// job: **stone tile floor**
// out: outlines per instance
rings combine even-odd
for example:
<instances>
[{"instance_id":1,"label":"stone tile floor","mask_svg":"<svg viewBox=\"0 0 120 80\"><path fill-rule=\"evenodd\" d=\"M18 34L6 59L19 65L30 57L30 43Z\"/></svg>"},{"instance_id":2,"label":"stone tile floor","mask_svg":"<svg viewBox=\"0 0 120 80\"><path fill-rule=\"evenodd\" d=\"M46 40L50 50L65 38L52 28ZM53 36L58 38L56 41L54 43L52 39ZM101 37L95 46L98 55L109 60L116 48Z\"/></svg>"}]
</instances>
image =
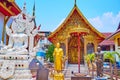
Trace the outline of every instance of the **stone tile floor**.
<instances>
[{"instance_id":1,"label":"stone tile floor","mask_svg":"<svg viewBox=\"0 0 120 80\"><path fill-rule=\"evenodd\" d=\"M71 80L71 79L72 74L73 76L72 71L74 72L78 72L78 65L76 64L69 64L66 69L65 69L63 73L64 73L65 80ZM86 74L88 74L88 71L86 66L84 65L80 65L80 72ZM49 77L49 80L54 80L52 78L50 79ZM96 79L91 79L94 80ZM120 80L119 78L118 80ZM108 80L109 80L109 79L108 78Z\"/></svg>"}]
</instances>

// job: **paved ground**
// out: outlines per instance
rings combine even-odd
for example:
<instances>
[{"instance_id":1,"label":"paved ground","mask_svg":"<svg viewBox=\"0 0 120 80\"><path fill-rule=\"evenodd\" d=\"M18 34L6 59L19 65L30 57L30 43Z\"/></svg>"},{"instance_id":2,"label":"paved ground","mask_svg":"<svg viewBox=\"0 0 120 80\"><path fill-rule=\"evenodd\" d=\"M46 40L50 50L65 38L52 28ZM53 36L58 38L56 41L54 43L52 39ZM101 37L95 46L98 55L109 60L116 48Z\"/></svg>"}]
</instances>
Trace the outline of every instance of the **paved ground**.
<instances>
[{"instance_id":1,"label":"paved ground","mask_svg":"<svg viewBox=\"0 0 120 80\"><path fill-rule=\"evenodd\" d=\"M78 72L78 65L76 64L68 64L68 65L64 71L63 73L65 74L64 78L65 76L65 80L71 80L72 72L73 70L73 73ZM87 69L85 65L80 65L80 72L83 73L87 74ZM49 77L49 80L54 80L52 78L50 79Z\"/></svg>"},{"instance_id":2,"label":"paved ground","mask_svg":"<svg viewBox=\"0 0 120 80\"><path fill-rule=\"evenodd\" d=\"M65 80L72 80L70 79L72 75L72 71L73 73L78 72L78 65L76 64L69 64L67 68L65 70ZM84 65L80 65L80 73L84 73L87 74L88 72L87 71L87 67Z\"/></svg>"},{"instance_id":3,"label":"paved ground","mask_svg":"<svg viewBox=\"0 0 120 80\"><path fill-rule=\"evenodd\" d=\"M65 80L71 80L71 78L72 74L73 76L72 71L73 73L78 72L78 65L76 64L68 64L68 65L64 71L63 73L65 74L64 78L65 76ZM88 74L88 71L86 66L84 65L80 65L80 73ZM48 80L54 80L52 78ZM95 80L94 78L93 80ZM118 80L120 80L119 78ZM109 80L109 79L108 78L108 80Z\"/></svg>"}]
</instances>

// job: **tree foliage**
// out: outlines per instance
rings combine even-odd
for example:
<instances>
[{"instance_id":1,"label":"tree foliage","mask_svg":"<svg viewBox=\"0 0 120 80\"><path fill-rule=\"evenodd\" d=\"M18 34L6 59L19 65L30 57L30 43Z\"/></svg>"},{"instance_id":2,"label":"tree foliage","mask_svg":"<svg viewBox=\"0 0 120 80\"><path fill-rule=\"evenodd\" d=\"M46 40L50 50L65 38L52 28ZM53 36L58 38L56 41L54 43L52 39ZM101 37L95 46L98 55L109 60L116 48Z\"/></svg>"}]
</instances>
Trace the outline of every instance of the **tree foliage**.
<instances>
[{"instance_id":1,"label":"tree foliage","mask_svg":"<svg viewBox=\"0 0 120 80\"><path fill-rule=\"evenodd\" d=\"M46 58L49 59L50 62L54 62L53 53L55 47L52 43L50 46L49 44L48 51L46 53Z\"/></svg>"},{"instance_id":2,"label":"tree foliage","mask_svg":"<svg viewBox=\"0 0 120 80\"><path fill-rule=\"evenodd\" d=\"M91 53L93 54L89 54L85 55L85 61L87 62L91 61L89 62L93 62L95 59L95 53Z\"/></svg>"},{"instance_id":3,"label":"tree foliage","mask_svg":"<svg viewBox=\"0 0 120 80\"><path fill-rule=\"evenodd\" d=\"M113 80L113 69L112 65L114 64L115 70L116 80L117 80L117 74L118 74L116 66L116 54L120 59L120 54L117 52L113 51L113 52L108 51L104 53L104 60L107 59L110 61L110 75L111 73L110 77L111 75L111 80Z\"/></svg>"},{"instance_id":4,"label":"tree foliage","mask_svg":"<svg viewBox=\"0 0 120 80\"><path fill-rule=\"evenodd\" d=\"M109 52L105 52L104 55L104 61L106 58L107 60L108 58L113 65L116 61L115 58L116 60L116 56L114 55L117 55L120 59L120 54L119 53L114 51L113 52L107 51Z\"/></svg>"}]
</instances>

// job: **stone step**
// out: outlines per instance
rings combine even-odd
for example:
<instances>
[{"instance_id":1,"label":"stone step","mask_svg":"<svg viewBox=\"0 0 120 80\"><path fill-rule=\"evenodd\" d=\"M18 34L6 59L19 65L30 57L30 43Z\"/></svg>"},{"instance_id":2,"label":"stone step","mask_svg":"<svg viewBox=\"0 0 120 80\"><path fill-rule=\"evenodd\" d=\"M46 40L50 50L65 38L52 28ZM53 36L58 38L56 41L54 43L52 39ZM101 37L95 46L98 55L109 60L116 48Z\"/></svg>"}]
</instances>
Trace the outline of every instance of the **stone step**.
<instances>
[{"instance_id":1,"label":"stone step","mask_svg":"<svg viewBox=\"0 0 120 80\"><path fill-rule=\"evenodd\" d=\"M71 80L71 78L65 78L65 80Z\"/></svg>"}]
</instances>

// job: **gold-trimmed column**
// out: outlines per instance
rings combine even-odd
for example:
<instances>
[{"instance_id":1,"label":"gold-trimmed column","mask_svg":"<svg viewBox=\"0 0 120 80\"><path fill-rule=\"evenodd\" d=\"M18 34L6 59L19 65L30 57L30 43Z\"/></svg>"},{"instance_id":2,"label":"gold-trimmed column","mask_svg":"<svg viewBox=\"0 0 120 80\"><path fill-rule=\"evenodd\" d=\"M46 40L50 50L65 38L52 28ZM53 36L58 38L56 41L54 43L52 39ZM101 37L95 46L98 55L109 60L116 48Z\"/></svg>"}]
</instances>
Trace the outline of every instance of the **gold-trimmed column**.
<instances>
[{"instance_id":1,"label":"gold-trimmed column","mask_svg":"<svg viewBox=\"0 0 120 80\"><path fill-rule=\"evenodd\" d=\"M96 41L97 40L94 40L94 44L95 48L94 46L94 52L97 52L97 49L98 45Z\"/></svg>"},{"instance_id":2,"label":"gold-trimmed column","mask_svg":"<svg viewBox=\"0 0 120 80\"><path fill-rule=\"evenodd\" d=\"M84 55L88 54L87 53L87 41L84 37Z\"/></svg>"},{"instance_id":3,"label":"gold-trimmed column","mask_svg":"<svg viewBox=\"0 0 120 80\"><path fill-rule=\"evenodd\" d=\"M68 38L66 38L66 56L68 59Z\"/></svg>"}]
</instances>

